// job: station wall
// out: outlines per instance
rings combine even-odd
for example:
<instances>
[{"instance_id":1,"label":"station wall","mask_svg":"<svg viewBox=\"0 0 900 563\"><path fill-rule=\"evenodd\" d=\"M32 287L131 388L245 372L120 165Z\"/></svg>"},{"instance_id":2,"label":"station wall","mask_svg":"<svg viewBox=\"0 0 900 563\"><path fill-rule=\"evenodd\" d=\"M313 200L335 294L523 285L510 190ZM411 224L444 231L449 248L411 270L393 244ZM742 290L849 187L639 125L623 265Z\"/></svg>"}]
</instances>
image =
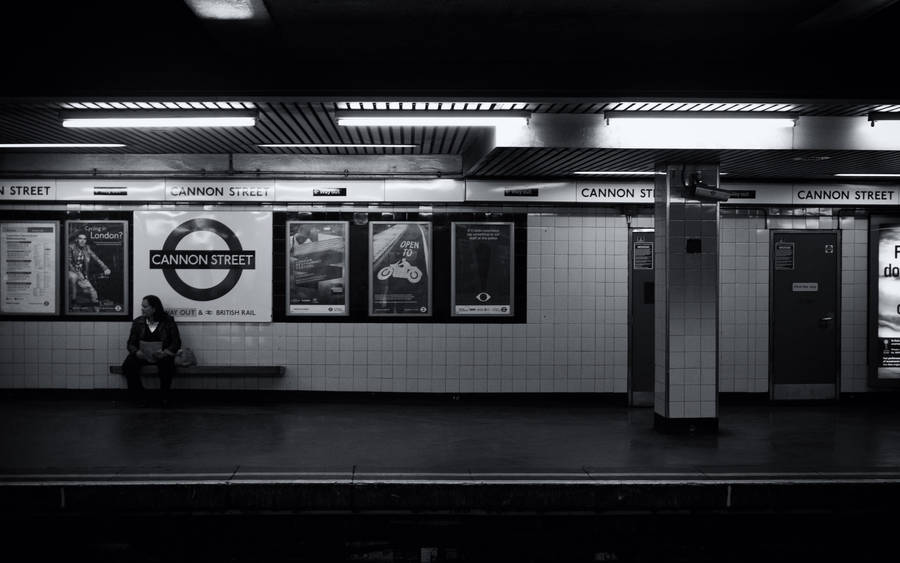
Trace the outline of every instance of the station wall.
<instances>
[{"instance_id":1,"label":"station wall","mask_svg":"<svg viewBox=\"0 0 900 563\"><path fill-rule=\"evenodd\" d=\"M201 365L286 365L286 376L279 378L245 378L202 377L177 379L175 388L469 393L474 392L627 392L628 348L628 220L618 209L586 206L479 206L478 212L527 212L527 322L523 324L433 323L181 323L184 344L193 348ZM719 389L723 392L764 392L768 391L769 234L772 229L841 229L842 263L841 391L866 391L866 345L867 221L865 217L837 216L826 209L783 209L784 215L760 214L750 209L724 210L720 223L720 294ZM110 389L124 387L124 379L108 374L108 365L121 363L130 323L122 321L4 321L0 321L0 388ZM108 206L71 204L66 206L10 205L3 209L76 211L156 209L162 206ZM631 228L652 228L652 215L631 217ZM472 207L435 205L434 213L472 212ZM328 211L324 207L280 206L269 210ZM376 211L420 211L416 208L381 205ZM229 206L228 210L261 210L256 206ZM179 211L202 210L203 206L178 206Z\"/></svg>"}]
</instances>

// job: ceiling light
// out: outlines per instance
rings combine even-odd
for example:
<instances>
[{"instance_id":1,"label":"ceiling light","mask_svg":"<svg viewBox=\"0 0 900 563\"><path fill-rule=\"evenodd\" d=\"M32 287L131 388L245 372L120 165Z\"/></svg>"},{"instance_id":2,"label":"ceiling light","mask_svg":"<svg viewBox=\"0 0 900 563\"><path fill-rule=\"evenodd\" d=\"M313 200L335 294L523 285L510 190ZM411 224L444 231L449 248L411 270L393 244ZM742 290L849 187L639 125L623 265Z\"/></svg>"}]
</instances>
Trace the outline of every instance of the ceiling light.
<instances>
[{"instance_id":1,"label":"ceiling light","mask_svg":"<svg viewBox=\"0 0 900 563\"><path fill-rule=\"evenodd\" d=\"M197 17L204 19L235 20L269 19L268 12L262 0L185 0L186 4L190 7Z\"/></svg>"},{"instance_id":2,"label":"ceiling light","mask_svg":"<svg viewBox=\"0 0 900 563\"><path fill-rule=\"evenodd\" d=\"M260 144L256 146L267 148L415 148L419 146L415 144Z\"/></svg>"},{"instance_id":3,"label":"ceiling light","mask_svg":"<svg viewBox=\"0 0 900 563\"><path fill-rule=\"evenodd\" d=\"M842 177L885 177L889 178L900 177L900 173L838 173L833 176Z\"/></svg>"},{"instance_id":4,"label":"ceiling light","mask_svg":"<svg viewBox=\"0 0 900 563\"><path fill-rule=\"evenodd\" d=\"M577 171L573 174L577 175L611 176L651 176L657 173L653 171Z\"/></svg>"},{"instance_id":5,"label":"ceiling light","mask_svg":"<svg viewBox=\"0 0 900 563\"><path fill-rule=\"evenodd\" d=\"M377 127L382 126L392 127L409 126L464 127L513 126L526 126L530 114L524 112L464 111L424 111L415 110L411 111L339 111L334 114L339 126Z\"/></svg>"},{"instance_id":6,"label":"ceiling light","mask_svg":"<svg viewBox=\"0 0 900 563\"><path fill-rule=\"evenodd\" d=\"M868 115L868 120L870 123L870 125L874 127L876 121L900 121L900 112L870 112Z\"/></svg>"},{"instance_id":7,"label":"ceiling light","mask_svg":"<svg viewBox=\"0 0 900 563\"><path fill-rule=\"evenodd\" d=\"M695 123L712 122L724 123L751 122L765 123L772 126L795 126L799 115L792 112L777 112L749 111L743 112L719 111L605 111L604 116L608 126L611 120L628 119L653 120L657 122L676 120Z\"/></svg>"},{"instance_id":8,"label":"ceiling light","mask_svg":"<svg viewBox=\"0 0 900 563\"><path fill-rule=\"evenodd\" d=\"M11 144L0 144L0 148L111 148L124 147L127 145L121 144L93 143L15 143Z\"/></svg>"},{"instance_id":9,"label":"ceiling light","mask_svg":"<svg viewBox=\"0 0 900 563\"><path fill-rule=\"evenodd\" d=\"M227 127L250 127L255 126L258 113L254 111L187 110L157 111L124 110L120 111L70 111L62 113L62 126L68 128L176 128Z\"/></svg>"}]
</instances>

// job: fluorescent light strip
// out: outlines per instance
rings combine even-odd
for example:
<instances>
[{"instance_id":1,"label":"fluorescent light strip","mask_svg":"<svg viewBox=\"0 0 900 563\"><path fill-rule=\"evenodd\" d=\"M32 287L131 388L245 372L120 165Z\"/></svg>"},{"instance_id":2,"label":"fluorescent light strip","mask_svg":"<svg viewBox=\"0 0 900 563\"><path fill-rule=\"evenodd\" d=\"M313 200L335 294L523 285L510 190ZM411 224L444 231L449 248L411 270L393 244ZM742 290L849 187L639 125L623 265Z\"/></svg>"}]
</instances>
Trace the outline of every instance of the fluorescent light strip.
<instances>
[{"instance_id":1,"label":"fluorescent light strip","mask_svg":"<svg viewBox=\"0 0 900 563\"><path fill-rule=\"evenodd\" d=\"M411 115L401 117L397 116L389 117L346 117L338 118L337 122L339 126L373 127L386 126L423 126L446 127L471 127L508 126L512 125L523 126L527 125L527 119L523 117L503 117L486 115L482 117L478 116L467 117L445 116L419 116Z\"/></svg>"},{"instance_id":2,"label":"fluorescent light strip","mask_svg":"<svg viewBox=\"0 0 900 563\"><path fill-rule=\"evenodd\" d=\"M11 144L0 144L0 148L116 148L125 147L125 144L92 144L86 143L82 144L76 143L15 143Z\"/></svg>"},{"instance_id":3,"label":"fluorescent light strip","mask_svg":"<svg viewBox=\"0 0 900 563\"><path fill-rule=\"evenodd\" d=\"M651 176L657 173L653 171L575 171L574 175L585 175L608 176Z\"/></svg>"},{"instance_id":4,"label":"fluorescent light strip","mask_svg":"<svg viewBox=\"0 0 900 563\"><path fill-rule=\"evenodd\" d=\"M260 144L256 146L268 148L415 148L419 146L415 144Z\"/></svg>"},{"instance_id":5,"label":"fluorescent light strip","mask_svg":"<svg viewBox=\"0 0 900 563\"><path fill-rule=\"evenodd\" d=\"M887 177L889 178L900 177L900 173L837 173L833 176L842 177Z\"/></svg>"},{"instance_id":6,"label":"fluorescent light strip","mask_svg":"<svg viewBox=\"0 0 900 563\"><path fill-rule=\"evenodd\" d=\"M211 117L108 117L86 118L64 118L62 124L66 128L168 128L191 127L197 128L206 127L250 127L255 126L257 120L253 117Z\"/></svg>"}]
</instances>

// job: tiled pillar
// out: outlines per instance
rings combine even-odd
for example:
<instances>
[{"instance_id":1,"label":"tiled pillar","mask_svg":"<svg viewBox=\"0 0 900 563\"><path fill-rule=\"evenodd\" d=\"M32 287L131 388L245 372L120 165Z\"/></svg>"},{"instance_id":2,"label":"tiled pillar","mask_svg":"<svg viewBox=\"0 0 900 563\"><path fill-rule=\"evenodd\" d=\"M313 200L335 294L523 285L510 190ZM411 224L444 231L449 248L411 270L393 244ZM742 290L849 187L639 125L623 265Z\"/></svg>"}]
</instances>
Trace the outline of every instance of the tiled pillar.
<instances>
[{"instance_id":1,"label":"tiled pillar","mask_svg":"<svg viewBox=\"0 0 900 563\"><path fill-rule=\"evenodd\" d=\"M655 290L655 428L664 432L716 432L718 425L718 353L718 201L698 194L705 188L718 189L718 165L667 164L657 167L655 198L656 275ZM691 189L692 179L700 178L702 188L695 194Z\"/></svg>"}]
</instances>

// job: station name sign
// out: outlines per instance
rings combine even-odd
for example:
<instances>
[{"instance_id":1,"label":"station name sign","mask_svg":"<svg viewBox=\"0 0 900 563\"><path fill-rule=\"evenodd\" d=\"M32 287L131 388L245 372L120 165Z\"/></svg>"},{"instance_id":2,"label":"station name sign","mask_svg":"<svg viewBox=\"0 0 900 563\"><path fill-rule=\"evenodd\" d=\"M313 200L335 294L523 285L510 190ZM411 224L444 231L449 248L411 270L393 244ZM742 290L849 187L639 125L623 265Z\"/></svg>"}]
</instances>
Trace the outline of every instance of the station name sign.
<instances>
[{"instance_id":1,"label":"station name sign","mask_svg":"<svg viewBox=\"0 0 900 563\"><path fill-rule=\"evenodd\" d=\"M46 200L52 201L56 199L56 180L0 180L0 201L13 200L41 201Z\"/></svg>"},{"instance_id":2,"label":"station name sign","mask_svg":"<svg viewBox=\"0 0 900 563\"><path fill-rule=\"evenodd\" d=\"M103 179L24 179L0 180L0 201L82 201L243 203L284 202L328 203L333 202L496 202L597 204L604 205L631 204L654 205L655 182L622 180L577 182L437 179L422 180L298 180L262 179L235 180L227 179ZM745 206L845 206L849 207L900 206L900 186L892 185L722 182L721 188L730 194L724 205Z\"/></svg>"},{"instance_id":3,"label":"station name sign","mask_svg":"<svg viewBox=\"0 0 900 563\"><path fill-rule=\"evenodd\" d=\"M235 202L268 202L275 201L275 180L259 180L237 181L213 180L206 181L188 180L165 180L165 201L195 201L224 203Z\"/></svg>"},{"instance_id":4,"label":"station name sign","mask_svg":"<svg viewBox=\"0 0 900 563\"><path fill-rule=\"evenodd\" d=\"M614 182L578 182L576 186L576 196L578 202L589 203L609 203L613 204L620 203L653 204L655 191L653 182L632 183Z\"/></svg>"}]
</instances>

